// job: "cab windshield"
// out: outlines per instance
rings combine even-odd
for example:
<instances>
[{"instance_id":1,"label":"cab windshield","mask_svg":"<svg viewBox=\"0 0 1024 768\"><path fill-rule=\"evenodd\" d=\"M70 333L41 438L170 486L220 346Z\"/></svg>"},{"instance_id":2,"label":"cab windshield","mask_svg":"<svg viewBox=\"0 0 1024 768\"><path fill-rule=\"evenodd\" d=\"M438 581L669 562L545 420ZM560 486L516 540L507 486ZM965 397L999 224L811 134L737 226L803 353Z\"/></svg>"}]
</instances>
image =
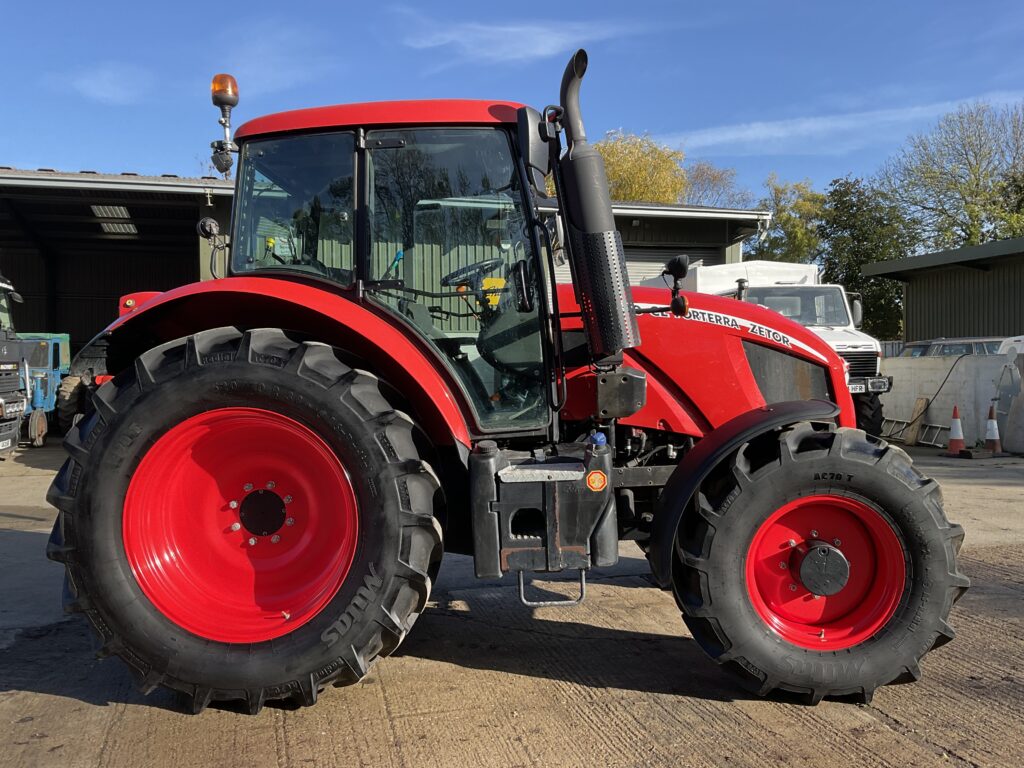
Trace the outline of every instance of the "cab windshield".
<instances>
[{"instance_id":1,"label":"cab windshield","mask_svg":"<svg viewBox=\"0 0 1024 768\"><path fill-rule=\"evenodd\" d=\"M240 182L231 260L234 274L270 269L281 269L326 277L347 286L353 282L354 189L353 185L354 139L352 133L342 132L250 141L243 146L240 167Z\"/></svg>"},{"instance_id":2,"label":"cab windshield","mask_svg":"<svg viewBox=\"0 0 1024 768\"><path fill-rule=\"evenodd\" d=\"M784 316L805 326L850 326L850 319L842 289L837 286L761 286L748 288L745 295L745 300L775 310Z\"/></svg>"}]
</instances>

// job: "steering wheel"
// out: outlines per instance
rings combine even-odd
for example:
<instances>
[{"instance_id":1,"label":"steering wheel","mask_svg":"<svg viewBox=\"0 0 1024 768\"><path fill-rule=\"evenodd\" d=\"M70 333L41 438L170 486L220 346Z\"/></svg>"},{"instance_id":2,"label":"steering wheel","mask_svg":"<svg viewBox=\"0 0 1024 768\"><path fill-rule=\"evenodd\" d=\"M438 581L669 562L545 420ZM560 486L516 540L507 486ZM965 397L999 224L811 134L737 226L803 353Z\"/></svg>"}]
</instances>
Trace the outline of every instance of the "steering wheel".
<instances>
[{"instance_id":1,"label":"steering wheel","mask_svg":"<svg viewBox=\"0 0 1024 768\"><path fill-rule=\"evenodd\" d=\"M461 267L443 276L440 281L442 286L449 287L460 285L467 285L475 288L479 286L484 276L492 272L504 264L504 260L500 258L494 258Z\"/></svg>"}]
</instances>

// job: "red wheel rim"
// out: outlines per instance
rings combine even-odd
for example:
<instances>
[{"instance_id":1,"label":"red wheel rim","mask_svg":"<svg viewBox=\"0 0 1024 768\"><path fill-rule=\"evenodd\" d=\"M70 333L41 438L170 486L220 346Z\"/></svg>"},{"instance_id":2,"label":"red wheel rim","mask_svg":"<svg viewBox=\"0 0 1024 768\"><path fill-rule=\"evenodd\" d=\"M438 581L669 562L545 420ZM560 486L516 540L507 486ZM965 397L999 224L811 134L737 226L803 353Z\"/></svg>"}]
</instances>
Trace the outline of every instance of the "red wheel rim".
<instances>
[{"instance_id":1,"label":"red wheel rim","mask_svg":"<svg viewBox=\"0 0 1024 768\"><path fill-rule=\"evenodd\" d=\"M877 633L893 616L904 590L906 562L903 548L893 528L874 508L859 500L840 496L814 495L793 500L771 514L756 532L747 554L745 576L750 599L759 616L785 640L800 647L816 650L840 650L857 645ZM849 577L845 586L834 594L816 596L802 584L799 574L799 559L810 541L824 542L839 550L849 563Z\"/></svg>"},{"instance_id":2,"label":"red wheel rim","mask_svg":"<svg viewBox=\"0 0 1024 768\"><path fill-rule=\"evenodd\" d=\"M198 636L222 642L247 643L266 641L289 633L313 619L336 594L351 567L357 543L358 517L354 490L337 456L312 430L280 414L256 408L224 408L201 413L182 422L160 437L145 454L130 482L123 509L123 542L131 569L144 594L167 619Z\"/></svg>"}]
</instances>

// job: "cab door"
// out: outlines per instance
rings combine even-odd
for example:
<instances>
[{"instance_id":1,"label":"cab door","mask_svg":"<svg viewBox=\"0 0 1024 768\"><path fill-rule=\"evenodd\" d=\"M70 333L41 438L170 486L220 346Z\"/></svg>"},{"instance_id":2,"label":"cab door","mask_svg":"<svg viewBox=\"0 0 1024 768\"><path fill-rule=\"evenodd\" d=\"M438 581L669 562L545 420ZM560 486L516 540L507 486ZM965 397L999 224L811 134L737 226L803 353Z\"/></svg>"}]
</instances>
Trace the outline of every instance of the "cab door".
<instances>
[{"instance_id":1,"label":"cab door","mask_svg":"<svg viewBox=\"0 0 1024 768\"><path fill-rule=\"evenodd\" d=\"M365 283L368 297L398 315L441 355L457 377L474 410L482 432L535 430L549 424L538 280L538 264L529 228L530 216L508 133L498 128L453 128L445 127L368 131L366 138L368 259Z\"/></svg>"}]
</instances>

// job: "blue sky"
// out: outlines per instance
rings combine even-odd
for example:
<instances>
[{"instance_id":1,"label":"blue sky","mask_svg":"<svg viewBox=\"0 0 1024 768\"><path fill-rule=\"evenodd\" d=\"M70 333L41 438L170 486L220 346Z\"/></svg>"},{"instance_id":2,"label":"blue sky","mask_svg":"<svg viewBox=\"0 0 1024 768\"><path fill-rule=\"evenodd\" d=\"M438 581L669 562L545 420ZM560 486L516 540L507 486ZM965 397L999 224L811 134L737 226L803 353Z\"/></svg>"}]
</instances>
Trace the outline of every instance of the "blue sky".
<instances>
[{"instance_id":1,"label":"blue sky","mask_svg":"<svg viewBox=\"0 0 1024 768\"><path fill-rule=\"evenodd\" d=\"M5 95L0 124L0 166L198 175L218 130L207 92L211 74L227 70L238 77L241 95L235 125L262 113L319 104L397 98L469 97L519 100L539 107L555 101L561 72L572 48L583 45L592 59L582 95L588 133L597 138L610 128L646 133L695 157L736 168L741 183L758 194L769 171L789 180L809 178L820 188L839 175L871 175L910 133L927 129L941 114L976 98L1006 104L1024 99L1024 5L1011 1L879 2L590 2L585 4L332 2L326 3L49 3L45 18L34 3L9 3L4 12L6 37L0 51L0 87ZM588 8L587 17L572 17L573 5Z\"/></svg>"}]
</instances>

